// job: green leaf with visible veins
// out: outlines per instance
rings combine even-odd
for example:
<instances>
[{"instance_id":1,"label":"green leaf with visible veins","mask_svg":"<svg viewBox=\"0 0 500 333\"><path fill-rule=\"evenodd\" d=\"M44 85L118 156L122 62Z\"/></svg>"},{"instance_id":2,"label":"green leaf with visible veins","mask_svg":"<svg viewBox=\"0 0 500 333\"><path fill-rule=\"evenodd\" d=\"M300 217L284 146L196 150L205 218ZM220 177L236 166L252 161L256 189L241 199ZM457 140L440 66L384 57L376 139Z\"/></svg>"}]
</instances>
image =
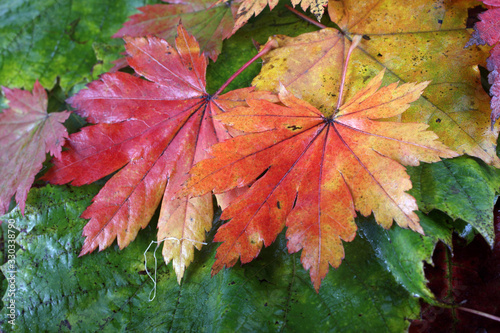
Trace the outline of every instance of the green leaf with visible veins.
<instances>
[{"instance_id":1,"label":"green leaf with visible veins","mask_svg":"<svg viewBox=\"0 0 500 333\"><path fill-rule=\"evenodd\" d=\"M369 242L360 237L346 244L346 258L343 265L327 275L318 295L312 287L307 272L301 268L299 255L289 255L286 250L286 241L283 233L272 246L263 250L259 259L242 267L236 266L210 278L210 268L214 261L215 243L210 243L213 233L209 237L209 245L198 252L182 284L178 285L171 266L159 265L156 299L149 303L149 296L153 286L144 269L143 253L156 233L153 225L140 233L136 241L121 252L117 246L100 253L77 257L82 243L81 230L86 222L78 217L98 190L97 186L70 187L66 186L48 186L34 189L29 194L24 218L17 209L5 217L15 219L16 227L21 230L17 240L21 248L17 253L16 331L76 331L80 332L149 331L254 331L258 332L281 331L376 331L402 332L408 327L408 320L417 317L419 312L418 300L409 293L398 283L375 253ZM2 331L11 331L11 326L7 321L7 308L0 313ZM148 271L154 271L153 249L148 254ZM4 265L1 269L5 274L8 268ZM9 301L7 294L3 302Z\"/></svg>"},{"instance_id":2,"label":"green leaf with visible veins","mask_svg":"<svg viewBox=\"0 0 500 333\"><path fill-rule=\"evenodd\" d=\"M461 219L473 226L485 239L492 247L494 239L493 208L496 201L496 193L500 188L500 170L487 165L479 159L468 157L461 157L430 164L423 164L418 167L409 167L408 171L414 188L408 192L417 199L420 210L428 212L434 209L441 210L454 219Z\"/></svg>"},{"instance_id":3,"label":"green leaf with visible veins","mask_svg":"<svg viewBox=\"0 0 500 333\"><path fill-rule=\"evenodd\" d=\"M0 2L0 85L12 87L32 87L37 77L42 85L50 90L55 84L58 76L61 86L65 90L82 81L96 78L101 73L93 71L93 67L97 62L93 48L93 42L105 42L117 31L128 16L134 12L136 7L146 4L150 0L127 0L123 1L105 0L11 0Z\"/></svg>"}]
</instances>

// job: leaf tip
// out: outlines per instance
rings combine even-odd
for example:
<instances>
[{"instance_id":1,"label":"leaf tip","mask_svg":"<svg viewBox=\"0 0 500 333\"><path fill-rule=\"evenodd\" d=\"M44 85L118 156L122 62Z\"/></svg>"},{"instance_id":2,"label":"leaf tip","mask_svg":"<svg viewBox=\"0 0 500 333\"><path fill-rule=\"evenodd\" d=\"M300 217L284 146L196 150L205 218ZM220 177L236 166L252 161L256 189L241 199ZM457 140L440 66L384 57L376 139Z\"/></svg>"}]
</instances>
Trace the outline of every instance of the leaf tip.
<instances>
[{"instance_id":1,"label":"leaf tip","mask_svg":"<svg viewBox=\"0 0 500 333\"><path fill-rule=\"evenodd\" d=\"M217 263L217 260L212 267L211 272L211 277L213 277L217 274L222 270L223 266L221 266L221 265Z\"/></svg>"},{"instance_id":2,"label":"leaf tip","mask_svg":"<svg viewBox=\"0 0 500 333\"><path fill-rule=\"evenodd\" d=\"M78 256L79 257L81 257L91 252L91 250L86 246L86 242L85 242Z\"/></svg>"}]
</instances>

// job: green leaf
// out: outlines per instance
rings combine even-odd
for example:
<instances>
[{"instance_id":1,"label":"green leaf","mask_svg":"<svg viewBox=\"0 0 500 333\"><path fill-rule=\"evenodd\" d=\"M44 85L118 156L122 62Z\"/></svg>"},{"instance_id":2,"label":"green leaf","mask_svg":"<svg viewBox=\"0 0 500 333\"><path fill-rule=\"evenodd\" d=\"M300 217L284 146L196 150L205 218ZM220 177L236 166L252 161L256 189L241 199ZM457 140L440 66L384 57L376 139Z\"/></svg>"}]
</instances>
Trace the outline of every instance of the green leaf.
<instances>
[{"instance_id":1,"label":"green leaf","mask_svg":"<svg viewBox=\"0 0 500 333\"><path fill-rule=\"evenodd\" d=\"M254 331L258 332L289 331L343 331L402 332L408 327L408 319L416 318L419 312L418 300L402 287L375 254L370 243L359 236L353 243L346 243L346 258L342 265L327 275L318 295L312 288L308 274L300 265L300 256L287 254L284 234L270 247L263 250L258 260L246 265L225 270L211 278L210 271L217 245L211 243L198 252L181 285L178 285L171 266L159 265L156 299L149 303L149 296L153 286L145 271L143 253L154 236L156 229L148 226L131 245L121 251L115 246L103 252L77 257L83 242L81 231L86 221L78 217L98 190L97 186L72 187L66 186L49 186L32 190L28 198L25 217L21 216L17 209L8 215L21 231L17 239L21 249L17 252L16 299L16 331L75 331L79 332L152 331ZM8 309L4 308L0 316L3 331L10 331L12 327L7 321ZM154 262L151 249L148 254L148 270L154 272ZM6 275L7 269L5 264L1 269ZM4 302L10 301L6 294Z\"/></svg>"},{"instance_id":2,"label":"green leaf","mask_svg":"<svg viewBox=\"0 0 500 333\"><path fill-rule=\"evenodd\" d=\"M409 167L408 171L414 188L409 192L417 199L420 210L428 212L434 209L441 210L454 219L461 219L473 226L485 239L492 247L494 239L493 208L496 200L496 192L500 187L500 170L490 166L475 158L463 156L458 158L445 160L438 163L424 164L418 167Z\"/></svg>"},{"instance_id":3,"label":"green leaf","mask_svg":"<svg viewBox=\"0 0 500 333\"><path fill-rule=\"evenodd\" d=\"M460 220L453 221L450 217L443 213L437 210L433 210L427 214L420 212L421 211L416 212L420 219L420 223L424 230L425 235L433 239L436 244L437 241L441 241L445 244L451 248L452 246L452 235L453 231L457 232L466 226L470 226L468 224ZM432 263L430 257L428 262L428 263Z\"/></svg>"},{"instance_id":4,"label":"green leaf","mask_svg":"<svg viewBox=\"0 0 500 333\"><path fill-rule=\"evenodd\" d=\"M124 48L124 44L123 40L119 39L113 39L106 42L107 43L99 42L93 43L93 49L97 60L97 64L93 68L94 73L104 73L109 71L116 65L112 62L123 58Z\"/></svg>"},{"instance_id":5,"label":"green leaf","mask_svg":"<svg viewBox=\"0 0 500 333\"><path fill-rule=\"evenodd\" d=\"M3 110L8 108L8 103L7 99L2 95L4 94L0 95L0 109Z\"/></svg>"},{"instance_id":6,"label":"green leaf","mask_svg":"<svg viewBox=\"0 0 500 333\"><path fill-rule=\"evenodd\" d=\"M437 242L439 238L444 238L451 241L452 228L444 225L439 221L434 221L429 217L419 212L417 212L427 233L429 228L434 234L433 236L424 236L408 229L403 229L395 225L389 230L384 229L377 225L373 217L367 218L360 218L358 223L360 234L363 237L369 242L374 250L377 257L381 262L400 284L404 286L410 293L417 297L421 297L427 302L431 304L437 304L435 297L428 288L424 272L423 261L432 263L432 255Z\"/></svg>"},{"instance_id":7,"label":"green leaf","mask_svg":"<svg viewBox=\"0 0 500 333\"><path fill-rule=\"evenodd\" d=\"M56 83L56 77L60 78L61 87L66 90L78 82L94 79L101 73L92 70L97 61L93 49L93 42L106 42L119 28L129 15L135 12L135 8L145 4L146 0L128 0L124 1L104 0L10 0L0 2L0 85L12 87L32 87L37 77L43 86L50 90Z\"/></svg>"}]
</instances>

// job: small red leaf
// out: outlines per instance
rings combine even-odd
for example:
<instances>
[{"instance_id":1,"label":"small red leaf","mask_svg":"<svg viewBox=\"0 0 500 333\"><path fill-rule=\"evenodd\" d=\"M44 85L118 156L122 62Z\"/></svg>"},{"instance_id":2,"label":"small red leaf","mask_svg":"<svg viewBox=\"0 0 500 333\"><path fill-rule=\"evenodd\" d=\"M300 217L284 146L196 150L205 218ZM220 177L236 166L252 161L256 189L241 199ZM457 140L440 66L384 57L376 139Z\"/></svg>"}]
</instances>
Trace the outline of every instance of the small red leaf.
<instances>
[{"instance_id":1,"label":"small red leaf","mask_svg":"<svg viewBox=\"0 0 500 333\"><path fill-rule=\"evenodd\" d=\"M3 91L9 103L9 108L0 113L0 144L2 151L0 158L0 172L2 176L0 182L0 215L4 214L8 209L11 198L15 193L16 199L23 215L27 195L36 175L41 169L47 153L59 158L64 140L69 135L62 124L69 117L70 112L47 113L47 95L43 87L36 81L32 92L15 89L11 89L3 87Z\"/></svg>"}]
</instances>

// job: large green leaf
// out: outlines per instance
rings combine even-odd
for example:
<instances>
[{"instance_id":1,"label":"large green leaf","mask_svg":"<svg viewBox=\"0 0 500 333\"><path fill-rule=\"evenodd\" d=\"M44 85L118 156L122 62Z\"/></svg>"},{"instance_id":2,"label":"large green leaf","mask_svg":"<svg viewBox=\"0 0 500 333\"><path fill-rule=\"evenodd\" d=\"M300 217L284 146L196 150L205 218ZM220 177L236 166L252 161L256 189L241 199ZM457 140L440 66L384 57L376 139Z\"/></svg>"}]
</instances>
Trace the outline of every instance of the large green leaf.
<instances>
[{"instance_id":1,"label":"large green leaf","mask_svg":"<svg viewBox=\"0 0 500 333\"><path fill-rule=\"evenodd\" d=\"M287 254L283 234L273 246L264 250L258 260L250 264L225 270L211 279L210 269L214 259L216 244L211 243L198 253L182 284L178 285L171 267L161 264L158 270L158 283L156 299L149 303L149 295L154 285L144 272L143 253L154 236L155 228L149 227L128 247L122 251L115 247L100 253L77 257L83 241L81 231L86 221L78 217L98 190L96 186L79 187L48 186L30 191L24 218L17 209L9 214L21 231L17 240L21 248L17 253L16 298L16 331L114 331L118 330L139 331L316 331L404 331L408 325L408 319L415 318L419 310L418 301L399 284L376 255L369 242L359 236L354 242L346 244L346 259L339 269L332 270L325 279L318 295L312 287L308 275L300 265L299 256ZM7 308L1 312L2 329L9 332L12 328L6 318ZM151 250L148 254L148 268L153 271L153 261ZM3 302L9 301L7 294ZM8 270L5 264L1 270Z\"/></svg>"},{"instance_id":2,"label":"large green leaf","mask_svg":"<svg viewBox=\"0 0 500 333\"><path fill-rule=\"evenodd\" d=\"M485 239L492 247L494 240L493 209L496 199L496 193L500 188L500 170L489 166L477 159L465 156L453 159L445 160L438 163L428 164L424 163L420 166L415 168L407 168L411 177L413 188L410 192L417 200L421 211L428 212L435 208L442 211L454 219L461 219L473 226Z\"/></svg>"},{"instance_id":3,"label":"large green leaf","mask_svg":"<svg viewBox=\"0 0 500 333\"><path fill-rule=\"evenodd\" d=\"M86 79L95 79L99 73L92 70L97 61L92 45L97 42L106 42L121 26L128 16L135 12L135 8L153 1L143 0L11 0L0 2L0 85L12 87L32 87L37 77L43 86L50 89L55 85L58 76L61 86L66 90L73 85Z\"/></svg>"}]
</instances>

